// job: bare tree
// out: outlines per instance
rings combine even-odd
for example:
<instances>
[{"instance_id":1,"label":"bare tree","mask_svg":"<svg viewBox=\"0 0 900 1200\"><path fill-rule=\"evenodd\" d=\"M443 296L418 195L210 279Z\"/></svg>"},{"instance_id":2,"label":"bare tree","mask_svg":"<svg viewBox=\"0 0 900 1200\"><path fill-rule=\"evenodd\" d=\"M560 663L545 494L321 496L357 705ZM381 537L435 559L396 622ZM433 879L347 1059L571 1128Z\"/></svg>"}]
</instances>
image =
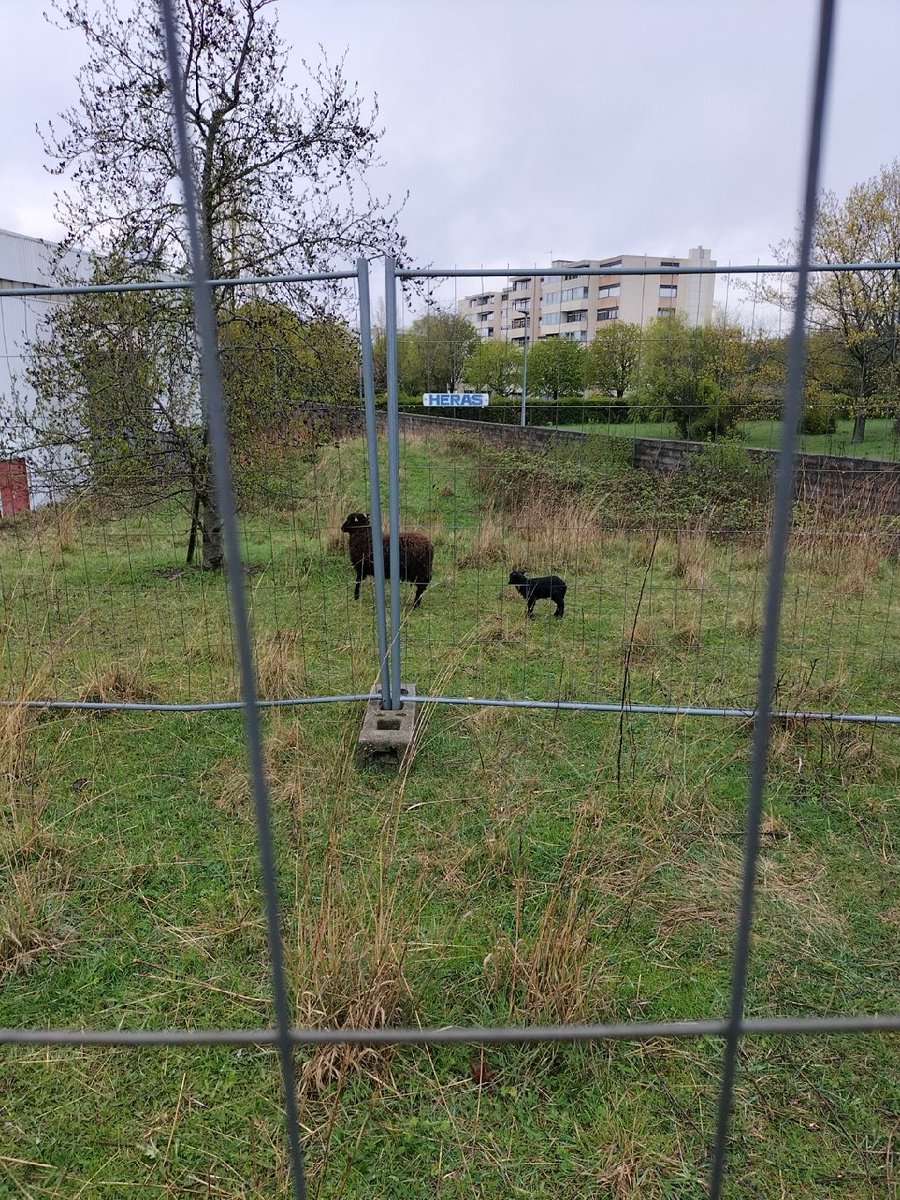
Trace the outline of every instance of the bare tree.
<instances>
[{"instance_id":1,"label":"bare tree","mask_svg":"<svg viewBox=\"0 0 900 1200\"><path fill-rule=\"evenodd\" d=\"M205 249L213 276L228 277L321 270L346 265L359 254L391 252L401 258L405 245L390 197L379 200L367 188L367 173L380 162L377 100L366 106L346 76L344 60L304 66L308 82L302 89L286 82L287 49L279 36L271 0L175 0L183 57L182 87L186 106ZM88 250L99 260L113 250L138 279L151 270L181 274L188 268L188 250L167 88L167 73L155 5L139 3L124 17L113 0L52 0L60 25L83 33L90 55L78 75L79 100L42 134L52 171L67 180L58 197L58 215L67 232L63 247ZM218 569L223 561L220 521L209 470L198 472L194 510L203 530L204 566ZM240 293L216 288L215 299L220 329L240 303ZM296 306L311 304L310 292L294 292Z\"/></svg>"},{"instance_id":2,"label":"bare tree","mask_svg":"<svg viewBox=\"0 0 900 1200\"><path fill-rule=\"evenodd\" d=\"M900 272L895 270L861 271L821 273L811 276L809 291L810 329L838 337L851 370L853 430L852 443L863 443L867 417L888 410L900 370L898 331L900 327ZM813 260L829 264L897 262L900 254L900 159L882 167L877 175L853 186L842 201L832 192L823 192L818 207L813 246ZM793 297L771 282L758 286L759 296L784 308L793 306ZM788 240L773 248L779 262L797 262L796 243Z\"/></svg>"}]
</instances>

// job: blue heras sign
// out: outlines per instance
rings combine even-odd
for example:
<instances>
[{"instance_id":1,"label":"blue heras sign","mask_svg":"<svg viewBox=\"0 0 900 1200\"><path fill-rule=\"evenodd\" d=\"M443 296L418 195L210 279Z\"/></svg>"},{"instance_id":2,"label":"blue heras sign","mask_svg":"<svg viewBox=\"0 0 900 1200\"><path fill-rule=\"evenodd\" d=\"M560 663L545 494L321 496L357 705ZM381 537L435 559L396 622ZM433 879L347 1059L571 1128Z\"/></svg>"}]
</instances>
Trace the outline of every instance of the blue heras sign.
<instances>
[{"instance_id":1,"label":"blue heras sign","mask_svg":"<svg viewBox=\"0 0 900 1200\"><path fill-rule=\"evenodd\" d=\"M423 405L427 407L487 407L489 402L489 393L469 392L436 392L423 394Z\"/></svg>"}]
</instances>

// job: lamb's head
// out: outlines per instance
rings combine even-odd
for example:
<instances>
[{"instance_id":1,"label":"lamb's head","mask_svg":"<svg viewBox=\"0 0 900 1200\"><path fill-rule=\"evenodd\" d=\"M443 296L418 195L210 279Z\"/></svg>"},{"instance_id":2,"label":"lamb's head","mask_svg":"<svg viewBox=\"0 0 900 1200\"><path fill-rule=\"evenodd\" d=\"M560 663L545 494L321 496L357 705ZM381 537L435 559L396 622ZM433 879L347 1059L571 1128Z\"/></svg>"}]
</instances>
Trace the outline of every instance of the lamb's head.
<instances>
[{"instance_id":1,"label":"lamb's head","mask_svg":"<svg viewBox=\"0 0 900 1200\"><path fill-rule=\"evenodd\" d=\"M363 530L370 529L371 525L369 517L365 513L359 512L352 512L347 517L341 526L341 531L349 534L356 530Z\"/></svg>"},{"instance_id":2,"label":"lamb's head","mask_svg":"<svg viewBox=\"0 0 900 1200\"><path fill-rule=\"evenodd\" d=\"M519 586L524 586L527 582L527 577L523 571L519 570L512 570L509 576L508 585Z\"/></svg>"}]
</instances>

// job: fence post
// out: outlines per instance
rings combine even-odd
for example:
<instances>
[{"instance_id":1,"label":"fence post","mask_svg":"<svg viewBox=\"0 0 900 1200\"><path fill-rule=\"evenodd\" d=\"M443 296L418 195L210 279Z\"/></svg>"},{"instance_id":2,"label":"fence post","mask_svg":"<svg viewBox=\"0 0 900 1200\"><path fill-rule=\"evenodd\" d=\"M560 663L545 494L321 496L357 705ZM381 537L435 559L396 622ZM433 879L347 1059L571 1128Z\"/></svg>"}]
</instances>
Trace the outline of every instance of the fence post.
<instances>
[{"instance_id":1,"label":"fence post","mask_svg":"<svg viewBox=\"0 0 900 1200\"><path fill-rule=\"evenodd\" d=\"M357 260L358 294L366 426L366 438L372 533L372 549L381 689L381 704L383 708L389 704L392 696L390 685L390 670L388 656L384 569L377 432L368 262L363 256Z\"/></svg>"},{"instance_id":2,"label":"fence post","mask_svg":"<svg viewBox=\"0 0 900 1200\"><path fill-rule=\"evenodd\" d=\"M399 582L399 443L396 284L396 263L392 255L385 258L386 369L387 389L387 412L390 590L390 709L397 712L401 707L400 599Z\"/></svg>"},{"instance_id":3,"label":"fence post","mask_svg":"<svg viewBox=\"0 0 900 1200\"><path fill-rule=\"evenodd\" d=\"M271 821L249 622L221 378L215 318L194 183L184 95L180 87L183 79L172 0L159 0L178 166L183 190L185 223L189 239L191 284L196 332L201 361L200 388L209 439L213 482L221 515L225 554L225 569L233 617L235 651L239 662L248 773L251 780L269 954L270 973L283 1094L284 1113L290 1165L291 1189L296 1200L305 1200L306 1193L291 1028L292 1010L288 992L276 873L276 856Z\"/></svg>"},{"instance_id":4,"label":"fence post","mask_svg":"<svg viewBox=\"0 0 900 1200\"><path fill-rule=\"evenodd\" d=\"M782 417L781 442L776 475L762 636L759 663L758 693L749 768L741 888L733 956L731 994L709 1181L708 1200L720 1200L723 1186L739 1046L743 1025L765 781L769 746L781 608L791 516L799 420L802 412L805 369L805 324L813 235L816 216L820 163L836 0L820 0L817 50L805 174L796 304L788 354L788 368Z\"/></svg>"}]
</instances>

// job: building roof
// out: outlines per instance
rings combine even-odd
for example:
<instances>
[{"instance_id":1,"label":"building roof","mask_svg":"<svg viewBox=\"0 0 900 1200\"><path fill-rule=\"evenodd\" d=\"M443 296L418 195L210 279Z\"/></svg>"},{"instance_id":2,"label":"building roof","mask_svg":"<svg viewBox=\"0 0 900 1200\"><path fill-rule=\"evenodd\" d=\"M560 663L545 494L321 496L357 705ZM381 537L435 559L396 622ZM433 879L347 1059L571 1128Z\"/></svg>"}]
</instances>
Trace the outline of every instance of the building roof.
<instances>
[{"instance_id":1,"label":"building roof","mask_svg":"<svg viewBox=\"0 0 900 1200\"><path fill-rule=\"evenodd\" d=\"M27 286L51 286L59 280L51 273L51 267L59 248L58 244L44 239L36 238L0 228L0 279ZM73 252L68 252L62 260L67 272L76 273L80 256Z\"/></svg>"}]
</instances>

